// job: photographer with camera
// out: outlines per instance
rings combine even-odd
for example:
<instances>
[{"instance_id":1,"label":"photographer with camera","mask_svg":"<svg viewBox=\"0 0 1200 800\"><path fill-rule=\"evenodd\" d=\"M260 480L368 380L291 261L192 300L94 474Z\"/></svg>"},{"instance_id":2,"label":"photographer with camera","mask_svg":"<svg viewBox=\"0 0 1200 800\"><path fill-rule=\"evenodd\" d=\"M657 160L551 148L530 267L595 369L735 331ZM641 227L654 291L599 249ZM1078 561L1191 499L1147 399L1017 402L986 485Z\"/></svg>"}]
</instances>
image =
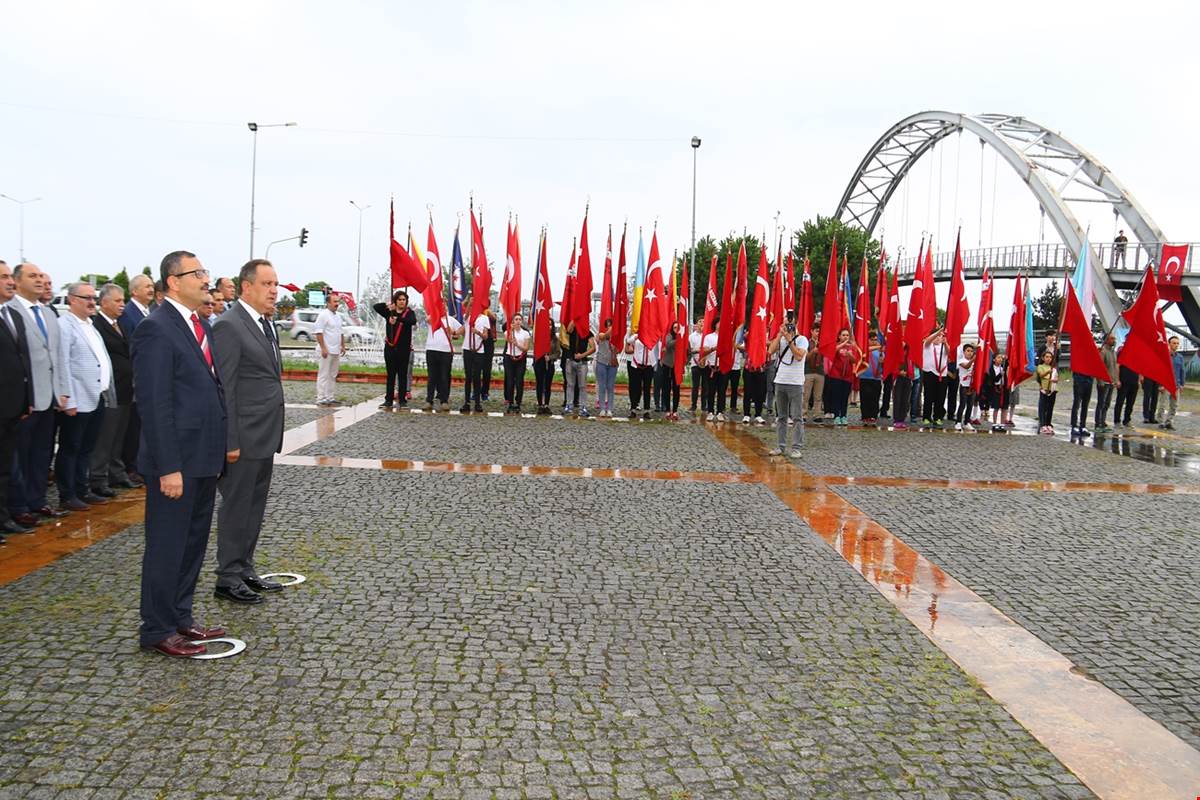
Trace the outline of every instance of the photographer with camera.
<instances>
[{"instance_id":1,"label":"photographer with camera","mask_svg":"<svg viewBox=\"0 0 1200 800\"><path fill-rule=\"evenodd\" d=\"M803 398L805 358L808 352L809 340L797 332L794 311L788 309L785 323L775 338L768 344L768 354L776 361L775 387L777 447L770 451L770 455L783 455L785 451L789 416L795 419L789 456L799 459L804 441L804 415L801 407Z\"/></svg>"}]
</instances>

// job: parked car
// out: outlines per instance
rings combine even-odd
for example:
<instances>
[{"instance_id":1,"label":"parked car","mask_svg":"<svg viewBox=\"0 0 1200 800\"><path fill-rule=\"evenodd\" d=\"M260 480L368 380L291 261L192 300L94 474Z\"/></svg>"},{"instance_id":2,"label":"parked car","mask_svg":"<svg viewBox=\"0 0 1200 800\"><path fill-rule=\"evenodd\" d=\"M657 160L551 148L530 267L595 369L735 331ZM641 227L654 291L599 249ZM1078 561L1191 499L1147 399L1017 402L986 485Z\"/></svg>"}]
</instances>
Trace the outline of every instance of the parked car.
<instances>
[{"instance_id":1,"label":"parked car","mask_svg":"<svg viewBox=\"0 0 1200 800\"><path fill-rule=\"evenodd\" d=\"M320 309L298 309L293 312L290 327L288 331L293 339L300 341L315 341L313 330ZM353 324L347 314L339 312L343 327L343 336L349 346L374 343L375 335L371 329L364 326Z\"/></svg>"}]
</instances>

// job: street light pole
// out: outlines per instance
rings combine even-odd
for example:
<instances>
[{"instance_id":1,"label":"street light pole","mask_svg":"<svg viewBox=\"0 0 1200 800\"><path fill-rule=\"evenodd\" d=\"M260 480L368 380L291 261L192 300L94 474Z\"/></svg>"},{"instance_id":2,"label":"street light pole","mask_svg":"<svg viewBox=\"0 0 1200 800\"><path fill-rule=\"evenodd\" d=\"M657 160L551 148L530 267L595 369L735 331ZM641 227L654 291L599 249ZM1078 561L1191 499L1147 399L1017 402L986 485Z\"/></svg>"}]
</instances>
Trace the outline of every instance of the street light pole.
<instances>
[{"instance_id":1,"label":"street light pole","mask_svg":"<svg viewBox=\"0 0 1200 800\"><path fill-rule=\"evenodd\" d=\"M369 204L360 206L356 201L352 200L349 203L358 210L359 214L358 244L357 249L356 283L355 296L357 303L361 297L360 285L361 277L361 250L362 236L363 212L367 209L371 207Z\"/></svg>"},{"instance_id":2,"label":"street light pole","mask_svg":"<svg viewBox=\"0 0 1200 800\"><path fill-rule=\"evenodd\" d=\"M693 149L693 199L692 218L691 255L689 267L689 295L688 302L689 324L695 321L694 304L695 287L696 235L696 195L697 155L702 140L697 136L692 136L691 145Z\"/></svg>"},{"instance_id":3,"label":"street light pole","mask_svg":"<svg viewBox=\"0 0 1200 800\"><path fill-rule=\"evenodd\" d=\"M25 200L19 200L5 194L0 194L0 196L13 202L19 206L19 258L23 264L25 259L24 248L24 207L26 204L38 201L43 198L37 197Z\"/></svg>"},{"instance_id":4,"label":"street light pole","mask_svg":"<svg viewBox=\"0 0 1200 800\"><path fill-rule=\"evenodd\" d=\"M246 124L253 135L252 160L252 183L250 217L250 259L254 258L255 207L256 185L257 133L259 128L278 127L293 127L298 125L294 122L267 124L260 124L253 121Z\"/></svg>"}]
</instances>

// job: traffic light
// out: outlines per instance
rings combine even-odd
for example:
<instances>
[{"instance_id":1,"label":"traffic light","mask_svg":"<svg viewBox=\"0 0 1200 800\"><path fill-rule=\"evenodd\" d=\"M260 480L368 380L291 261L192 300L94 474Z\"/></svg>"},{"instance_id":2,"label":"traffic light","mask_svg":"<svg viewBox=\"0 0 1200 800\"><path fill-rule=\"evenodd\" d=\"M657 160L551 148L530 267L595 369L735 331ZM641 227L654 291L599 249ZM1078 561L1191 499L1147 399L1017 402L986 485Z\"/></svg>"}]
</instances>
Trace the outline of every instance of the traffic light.
<instances>
[{"instance_id":1,"label":"traffic light","mask_svg":"<svg viewBox=\"0 0 1200 800\"><path fill-rule=\"evenodd\" d=\"M308 236L308 232L307 228L302 228L300 233L299 242L299 247L304 247L307 241Z\"/></svg>"}]
</instances>

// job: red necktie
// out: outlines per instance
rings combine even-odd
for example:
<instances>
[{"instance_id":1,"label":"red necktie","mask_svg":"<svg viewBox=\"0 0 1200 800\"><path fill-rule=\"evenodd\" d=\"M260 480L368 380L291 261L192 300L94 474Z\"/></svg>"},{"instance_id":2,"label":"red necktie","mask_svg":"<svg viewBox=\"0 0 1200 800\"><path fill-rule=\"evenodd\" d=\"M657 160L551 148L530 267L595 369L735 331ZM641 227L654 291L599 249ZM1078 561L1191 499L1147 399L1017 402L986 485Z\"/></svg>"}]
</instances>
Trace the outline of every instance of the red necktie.
<instances>
[{"instance_id":1,"label":"red necktie","mask_svg":"<svg viewBox=\"0 0 1200 800\"><path fill-rule=\"evenodd\" d=\"M197 341L203 353L205 359L211 370L213 366L213 361L210 349L206 340L205 332L197 314L193 313L191 316L191 320Z\"/></svg>"}]
</instances>

